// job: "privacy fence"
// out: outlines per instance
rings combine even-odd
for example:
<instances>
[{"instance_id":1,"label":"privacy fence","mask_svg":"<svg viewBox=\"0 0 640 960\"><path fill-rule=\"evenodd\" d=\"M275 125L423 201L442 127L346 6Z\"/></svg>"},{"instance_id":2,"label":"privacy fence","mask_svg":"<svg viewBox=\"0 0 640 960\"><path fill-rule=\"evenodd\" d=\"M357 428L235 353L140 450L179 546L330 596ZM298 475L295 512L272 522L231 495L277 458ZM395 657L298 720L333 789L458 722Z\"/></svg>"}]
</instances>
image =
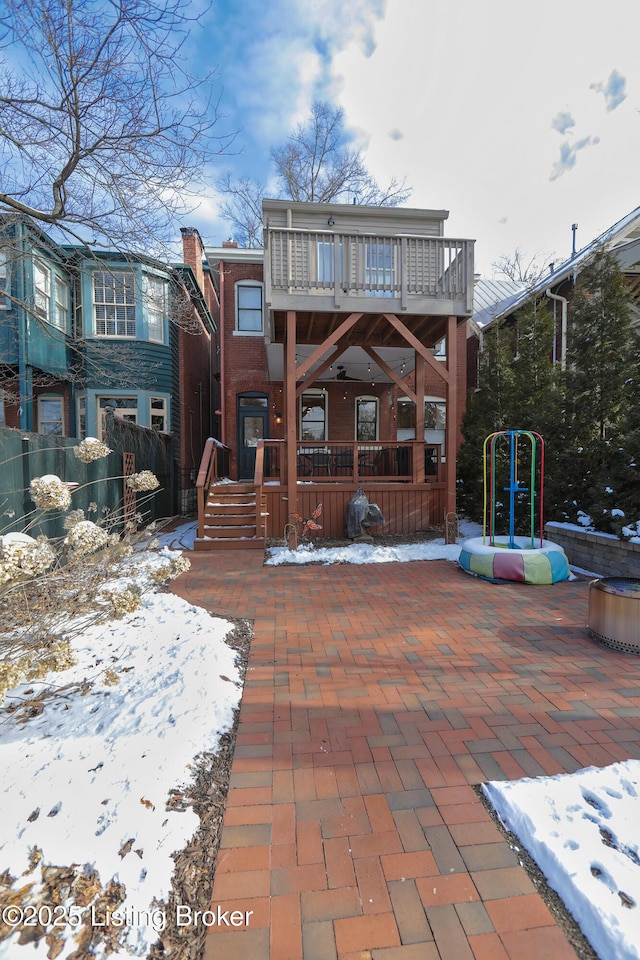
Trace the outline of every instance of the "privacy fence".
<instances>
[{"instance_id":1,"label":"privacy fence","mask_svg":"<svg viewBox=\"0 0 640 960\"><path fill-rule=\"evenodd\" d=\"M24 529L28 523L31 536L45 535L53 539L64 535L64 515L57 511L43 512L37 510L29 494L31 479L49 474L57 475L64 483L77 484L72 495L71 509L83 509L87 517L97 522L108 517L117 518L116 528L122 528L125 491L124 473L151 470L158 478L161 486L152 498L147 494L137 495L137 503L130 500L130 512L142 514L144 523L174 514L173 467L170 438L111 417L106 430L105 441L113 451L109 456L86 464L75 456L73 449L80 441L74 438L48 436L7 428L0 428L0 534Z\"/></svg>"}]
</instances>

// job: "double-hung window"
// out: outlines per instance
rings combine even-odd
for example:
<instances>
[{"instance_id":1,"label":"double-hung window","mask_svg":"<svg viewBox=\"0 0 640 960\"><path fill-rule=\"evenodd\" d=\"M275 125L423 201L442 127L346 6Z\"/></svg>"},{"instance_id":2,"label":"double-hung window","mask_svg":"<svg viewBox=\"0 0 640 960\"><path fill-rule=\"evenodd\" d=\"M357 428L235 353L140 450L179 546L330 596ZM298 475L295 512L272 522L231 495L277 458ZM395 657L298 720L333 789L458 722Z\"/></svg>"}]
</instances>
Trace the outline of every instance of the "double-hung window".
<instances>
[{"instance_id":1,"label":"double-hung window","mask_svg":"<svg viewBox=\"0 0 640 960\"><path fill-rule=\"evenodd\" d=\"M365 249L365 288L367 296L376 297L389 297L394 296L395 278L395 249L391 240L386 239L368 240Z\"/></svg>"},{"instance_id":2,"label":"double-hung window","mask_svg":"<svg viewBox=\"0 0 640 960\"><path fill-rule=\"evenodd\" d=\"M327 437L327 394L323 391L311 391L303 394L301 398L301 427L300 436L303 441L325 441Z\"/></svg>"},{"instance_id":3,"label":"double-hung window","mask_svg":"<svg viewBox=\"0 0 640 960\"><path fill-rule=\"evenodd\" d=\"M164 322L166 310L166 284L162 279L146 274L145 279L146 305L148 336L149 340L162 343L164 339Z\"/></svg>"},{"instance_id":4,"label":"double-hung window","mask_svg":"<svg viewBox=\"0 0 640 960\"><path fill-rule=\"evenodd\" d=\"M263 329L263 302L262 285L258 283L241 281L236 284L236 313L237 317L236 330L240 333L260 334Z\"/></svg>"},{"instance_id":5,"label":"double-hung window","mask_svg":"<svg viewBox=\"0 0 640 960\"><path fill-rule=\"evenodd\" d=\"M54 322L56 326L63 330L67 329L69 314L69 285L63 280L56 275L55 282L55 301Z\"/></svg>"},{"instance_id":6,"label":"double-hung window","mask_svg":"<svg viewBox=\"0 0 640 960\"><path fill-rule=\"evenodd\" d=\"M98 337L121 337L136 338L135 274L131 272L117 271L100 271L93 274L93 284L95 331Z\"/></svg>"},{"instance_id":7,"label":"double-hung window","mask_svg":"<svg viewBox=\"0 0 640 960\"><path fill-rule=\"evenodd\" d=\"M363 442L377 440L378 438L378 398L370 396L356 397L356 439Z\"/></svg>"},{"instance_id":8,"label":"double-hung window","mask_svg":"<svg viewBox=\"0 0 640 960\"><path fill-rule=\"evenodd\" d=\"M38 398L38 432L42 434L54 436L63 436L63 399L59 396L42 396Z\"/></svg>"},{"instance_id":9,"label":"double-hung window","mask_svg":"<svg viewBox=\"0 0 640 960\"><path fill-rule=\"evenodd\" d=\"M50 319L51 297L51 272L45 264L38 260L33 260L35 314L48 322Z\"/></svg>"},{"instance_id":10,"label":"double-hung window","mask_svg":"<svg viewBox=\"0 0 640 960\"><path fill-rule=\"evenodd\" d=\"M9 271L7 249L0 247L0 310L5 310L10 308L10 301L8 296L9 286Z\"/></svg>"}]
</instances>

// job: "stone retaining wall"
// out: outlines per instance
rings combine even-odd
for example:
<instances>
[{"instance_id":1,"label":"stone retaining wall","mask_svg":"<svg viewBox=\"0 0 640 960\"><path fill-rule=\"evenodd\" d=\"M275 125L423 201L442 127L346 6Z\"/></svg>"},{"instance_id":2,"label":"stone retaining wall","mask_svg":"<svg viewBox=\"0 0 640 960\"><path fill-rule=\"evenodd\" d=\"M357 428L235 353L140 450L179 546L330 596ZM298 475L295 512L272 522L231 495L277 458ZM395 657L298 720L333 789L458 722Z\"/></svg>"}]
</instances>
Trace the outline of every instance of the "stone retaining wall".
<instances>
[{"instance_id":1,"label":"stone retaining wall","mask_svg":"<svg viewBox=\"0 0 640 960\"><path fill-rule=\"evenodd\" d=\"M545 537L563 548L571 565L601 576L621 576L640 577L640 544L623 541L608 535L571 529L563 525L550 522L545 525Z\"/></svg>"}]
</instances>

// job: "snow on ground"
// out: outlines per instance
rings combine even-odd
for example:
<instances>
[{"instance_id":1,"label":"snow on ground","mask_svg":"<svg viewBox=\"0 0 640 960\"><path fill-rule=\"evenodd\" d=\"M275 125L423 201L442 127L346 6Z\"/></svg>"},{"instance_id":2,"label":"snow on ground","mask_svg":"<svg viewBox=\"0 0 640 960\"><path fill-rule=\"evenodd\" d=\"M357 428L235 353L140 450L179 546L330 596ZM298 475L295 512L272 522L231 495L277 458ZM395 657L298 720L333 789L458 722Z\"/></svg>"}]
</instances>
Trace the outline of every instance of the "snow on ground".
<instances>
[{"instance_id":1,"label":"snow on ground","mask_svg":"<svg viewBox=\"0 0 640 960\"><path fill-rule=\"evenodd\" d=\"M14 891L32 882L37 899L41 865L89 864L98 871L103 887L113 877L125 885L127 897L117 912L132 920L126 941L129 948L113 957L145 956L163 922L162 913L144 913L169 893L174 866L171 854L184 848L200 824L193 810L166 809L171 790L179 790L193 781L189 766L199 753L216 751L220 735L231 727L242 689L234 652L224 641L233 625L168 593L145 593L140 609L121 620L90 628L74 643L77 665L47 678L61 693L45 701L43 713L20 723L21 712L0 712L0 806L3 815L0 842L0 875L7 870L16 880ZM69 901L58 917L70 950L79 919ZM3 706L31 700L45 685L24 683L9 694ZM0 943L1 960L16 960L19 950L14 936ZM43 941L25 948L29 957L46 957L48 945ZM42 862L33 870L28 858L34 846L42 851ZM13 926L21 913L10 908L3 910L3 920ZM108 670L114 670L120 682L110 686ZM138 554L131 566L132 573L144 563ZM165 562L172 555L165 547L157 557ZM88 907L83 920L93 923Z\"/></svg>"},{"instance_id":2,"label":"snow on ground","mask_svg":"<svg viewBox=\"0 0 640 960\"><path fill-rule=\"evenodd\" d=\"M200 752L215 750L220 734L229 728L241 693L234 652L223 641L231 625L167 593L145 594L142 607L125 619L88 630L75 645L78 665L52 678L62 695L48 702L42 714L22 724L5 713L0 714L0 764L3 771L0 800L3 815L0 868L19 878L16 887L38 881L39 870L30 871L29 852L34 846L43 850L43 864L92 863L104 884L114 876L127 886L127 899L120 910L130 923L126 952L111 954L116 959L145 955L156 938L155 924L162 924L162 913L152 913L153 902L167 898L173 871L172 852L183 849L199 825L195 813L166 809L169 791L190 782L189 762ZM640 851L636 835L640 763L634 761L557 777L486 784L485 792L506 826L516 834L562 898L601 957L639 960ZM272 549L267 563L316 562L399 562L421 559L457 559L459 547L436 541L399 547L356 544L342 548ZM160 537L164 559L171 550L193 550L196 524L187 523ZM15 938L0 942L0 960L19 960ZM42 939L36 948L29 944L28 957L45 958L48 947ZM477 525L462 523L461 539L479 535ZM93 684L86 694L64 692L87 680ZM11 701L30 698L24 685L8 695ZM104 673L110 667L119 674L119 684L110 687ZM71 922L65 930L70 943L75 930Z\"/></svg>"},{"instance_id":3,"label":"snow on ground","mask_svg":"<svg viewBox=\"0 0 640 960\"><path fill-rule=\"evenodd\" d=\"M505 826L514 833L541 869L550 885L559 895L602 960L638 960L640 956L640 846L638 836L638 815L640 804L640 760L616 763L603 769L590 767L571 774L486 784L483 790Z\"/></svg>"}]
</instances>

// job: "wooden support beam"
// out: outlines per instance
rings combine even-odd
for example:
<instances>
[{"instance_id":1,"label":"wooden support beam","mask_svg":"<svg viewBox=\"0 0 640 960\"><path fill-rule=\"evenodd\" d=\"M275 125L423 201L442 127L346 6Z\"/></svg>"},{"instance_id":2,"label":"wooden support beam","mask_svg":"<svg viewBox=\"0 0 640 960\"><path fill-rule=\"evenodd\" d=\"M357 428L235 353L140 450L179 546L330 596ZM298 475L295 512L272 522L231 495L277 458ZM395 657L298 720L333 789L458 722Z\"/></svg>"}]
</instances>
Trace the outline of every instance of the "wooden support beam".
<instances>
[{"instance_id":1,"label":"wooden support beam","mask_svg":"<svg viewBox=\"0 0 640 960\"><path fill-rule=\"evenodd\" d=\"M399 388L413 403L417 405L417 394L413 392L409 386L382 358L378 356L374 349L367 345L363 345L363 349L367 354L380 368Z\"/></svg>"},{"instance_id":2,"label":"wooden support beam","mask_svg":"<svg viewBox=\"0 0 640 960\"><path fill-rule=\"evenodd\" d=\"M414 349L445 382L449 384L449 366L446 370L443 364L435 360L427 347L419 341L398 317L392 314L383 314L388 321Z\"/></svg>"},{"instance_id":3,"label":"wooden support beam","mask_svg":"<svg viewBox=\"0 0 640 960\"><path fill-rule=\"evenodd\" d=\"M416 425L415 438L419 443L414 452L413 479L415 483L425 483L424 425L425 395L425 363L424 358L416 349L414 358L415 370L415 382L416 402L415 421Z\"/></svg>"},{"instance_id":4,"label":"wooden support beam","mask_svg":"<svg viewBox=\"0 0 640 960\"><path fill-rule=\"evenodd\" d=\"M457 322L456 316L449 316L447 322L446 346L447 385L446 430L446 512L456 513L456 472L457 450Z\"/></svg>"},{"instance_id":5,"label":"wooden support beam","mask_svg":"<svg viewBox=\"0 0 640 960\"><path fill-rule=\"evenodd\" d=\"M288 496L288 513L297 511L297 426L296 377L296 315L294 311L287 311L286 316L285 361L284 369L285 377L286 439L286 449L287 467L286 471Z\"/></svg>"},{"instance_id":6,"label":"wooden support beam","mask_svg":"<svg viewBox=\"0 0 640 960\"><path fill-rule=\"evenodd\" d=\"M334 362L336 362L348 346L348 338L343 338L336 346L335 352L326 358L319 367L315 369L311 375L305 380L297 384L296 391L296 396L299 397L303 392L311 387Z\"/></svg>"},{"instance_id":7,"label":"wooden support beam","mask_svg":"<svg viewBox=\"0 0 640 960\"><path fill-rule=\"evenodd\" d=\"M322 359L330 348L334 345L351 330L363 315L362 313L352 313L315 349L309 357L300 364L297 371L297 378L301 379L310 371L312 367ZM292 311L287 311L287 319L292 312L295 319L295 313Z\"/></svg>"}]
</instances>

